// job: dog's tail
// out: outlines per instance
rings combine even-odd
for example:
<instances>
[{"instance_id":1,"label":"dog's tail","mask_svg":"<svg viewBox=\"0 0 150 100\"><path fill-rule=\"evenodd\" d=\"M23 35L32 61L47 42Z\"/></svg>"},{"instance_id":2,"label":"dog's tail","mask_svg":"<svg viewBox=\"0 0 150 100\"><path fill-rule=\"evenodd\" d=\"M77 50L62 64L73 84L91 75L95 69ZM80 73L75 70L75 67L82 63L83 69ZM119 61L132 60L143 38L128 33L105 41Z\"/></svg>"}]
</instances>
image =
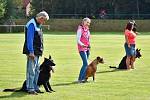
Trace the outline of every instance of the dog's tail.
<instances>
[{"instance_id":1,"label":"dog's tail","mask_svg":"<svg viewBox=\"0 0 150 100\"><path fill-rule=\"evenodd\" d=\"M109 68L118 68L115 66L109 66Z\"/></svg>"},{"instance_id":2,"label":"dog's tail","mask_svg":"<svg viewBox=\"0 0 150 100\"><path fill-rule=\"evenodd\" d=\"M4 89L3 92L15 92L17 90L15 89Z\"/></svg>"},{"instance_id":3,"label":"dog's tail","mask_svg":"<svg viewBox=\"0 0 150 100\"><path fill-rule=\"evenodd\" d=\"M19 89L21 90L14 89L4 89L3 92L19 92L23 90Z\"/></svg>"}]
</instances>

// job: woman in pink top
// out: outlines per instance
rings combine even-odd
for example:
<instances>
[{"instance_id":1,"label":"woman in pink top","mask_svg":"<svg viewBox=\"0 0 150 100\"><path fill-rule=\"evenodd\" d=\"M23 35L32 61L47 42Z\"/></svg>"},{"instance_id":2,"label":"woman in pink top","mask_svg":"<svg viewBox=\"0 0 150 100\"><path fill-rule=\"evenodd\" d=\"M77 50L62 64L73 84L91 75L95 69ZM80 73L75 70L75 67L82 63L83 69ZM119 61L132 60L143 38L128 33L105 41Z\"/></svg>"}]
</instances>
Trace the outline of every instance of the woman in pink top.
<instances>
[{"instance_id":1,"label":"woman in pink top","mask_svg":"<svg viewBox=\"0 0 150 100\"><path fill-rule=\"evenodd\" d=\"M77 42L78 50L82 60L83 64L81 68L78 80L79 83L85 82L85 77L86 69L88 65L88 58L90 53L89 49L90 51L90 33L89 28L91 21L89 18L85 18L81 21L83 22L78 26L77 33Z\"/></svg>"},{"instance_id":2,"label":"woman in pink top","mask_svg":"<svg viewBox=\"0 0 150 100\"><path fill-rule=\"evenodd\" d=\"M134 64L136 53L135 47L136 41L136 33L132 31L134 27L134 23L132 22L128 22L130 23L127 23L125 30L125 42L124 46L125 48L127 58L126 61L127 69L132 69L130 68L134 69Z\"/></svg>"}]
</instances>

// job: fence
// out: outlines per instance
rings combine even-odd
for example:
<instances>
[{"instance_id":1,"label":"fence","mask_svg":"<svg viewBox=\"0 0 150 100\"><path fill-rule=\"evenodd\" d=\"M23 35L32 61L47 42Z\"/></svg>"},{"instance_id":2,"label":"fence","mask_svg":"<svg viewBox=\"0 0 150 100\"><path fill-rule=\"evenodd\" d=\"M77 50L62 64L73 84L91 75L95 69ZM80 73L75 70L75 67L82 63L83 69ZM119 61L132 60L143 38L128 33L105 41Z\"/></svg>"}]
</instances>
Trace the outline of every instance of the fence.
<instances>
[{"instance_id":1,"label":"fence","mask_svg":"<svg viewBox=\"0 0 150 100\"><path fill-rule=\"evenodd\" d=\"M92 32L101 32L99 31L104 32L122 32L126 24L129 20L109 20L111 19L107 20L97 19L92 19L92 22L90 28ZM51 19L46 23L47 24L43 26L43 31L55 31L60 32L58 31L63 32L75 32L77 27L81 21L83 19ZM1 33L8 32L23 32L25 28L25 26L23 25L26 21L26 19L22 19L21 21L21 18L18 22L18 20L12 20L18 25L0 25L0 31ZM150 30L149 26L150 20L135 20L137 24L137 30L140 32L150 32Z\"/></svg>"},{"instance_id":2,"label":"fence","mask_svg":"<svg viewBox=\"0 0 150 100\"><path fill-rule=\"evenodd\" d=\"M24 32L25 30L25 25L0 25L0 32L7 32L11 33L14 32ZM42 25L42 26L44 29L45 30L50 30L50 25Z\"/></svg>"}]
</instances>

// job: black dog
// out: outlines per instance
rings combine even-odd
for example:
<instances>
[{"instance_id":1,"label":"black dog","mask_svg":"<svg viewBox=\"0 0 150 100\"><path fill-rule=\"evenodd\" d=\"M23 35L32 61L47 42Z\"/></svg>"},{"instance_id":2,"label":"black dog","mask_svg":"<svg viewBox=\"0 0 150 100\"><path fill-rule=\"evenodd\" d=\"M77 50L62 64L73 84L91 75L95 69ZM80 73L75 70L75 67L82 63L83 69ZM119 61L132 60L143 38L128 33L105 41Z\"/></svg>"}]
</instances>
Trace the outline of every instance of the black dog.
<instances>
[{"instance_id":1,"label":"black dog","mask_svg":"<svg viewBox=\"0 0 150 100\"><path fill-rule=\"evenodd\" d=\"M38 84L37 82L38 86L39 86L43 85L47 93L48 92L54 91L51 87L50 82L49 84L49 80L51 77L51 69L53 73L54 72L54 68L51 66L55 66L55 64L51 58L51 57L50 55L48 60L48 58L44 58L44 62L40 65L40 71L38 80ZM3 90L4 92L11 91L17 92L22 91L27 92L26 81L27 80L25 80L21 89L20 90L12 89L5 89ZM41 92L40 90L39 92Z\"/></svg>"},{"instance_id":2,"label":"black dog","mask_svg":"<svg viewBox=\"0 0 150 100\"><path fill-rule=\"evenodd\" d=\"M118 67L112 66L108 66L111 68L123 69L127 69L126 62L126 60L127 56L124 56L121 61ZM136 58L140 58L142 56L140 52L141 49L136 49Z\"/></svg>"}]
</instances>

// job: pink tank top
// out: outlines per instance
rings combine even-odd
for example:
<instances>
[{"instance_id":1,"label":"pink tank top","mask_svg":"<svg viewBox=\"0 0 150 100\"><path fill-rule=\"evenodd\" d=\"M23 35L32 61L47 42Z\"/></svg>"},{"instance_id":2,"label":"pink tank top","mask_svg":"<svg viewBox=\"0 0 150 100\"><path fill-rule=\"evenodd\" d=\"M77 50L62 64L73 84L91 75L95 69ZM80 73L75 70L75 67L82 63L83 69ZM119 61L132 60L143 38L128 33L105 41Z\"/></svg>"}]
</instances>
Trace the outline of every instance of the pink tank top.
<instances>
[{"instance_id":1,"label":"pink tank top","mask_svg":"<svg viewBox=\"0 0 150 100\"><path fill-rule=\"evenodd\" d=\"M78 46L78 50L81 51L85 51L89 50L90 43L89 40L90 38L89 29L86 28L82 26L79 26L78 29L81 29L82 34L81 35L80 41L85 45L86 45L86 47L82 47L79 43Z\"/></svg>"}]
</instances>

